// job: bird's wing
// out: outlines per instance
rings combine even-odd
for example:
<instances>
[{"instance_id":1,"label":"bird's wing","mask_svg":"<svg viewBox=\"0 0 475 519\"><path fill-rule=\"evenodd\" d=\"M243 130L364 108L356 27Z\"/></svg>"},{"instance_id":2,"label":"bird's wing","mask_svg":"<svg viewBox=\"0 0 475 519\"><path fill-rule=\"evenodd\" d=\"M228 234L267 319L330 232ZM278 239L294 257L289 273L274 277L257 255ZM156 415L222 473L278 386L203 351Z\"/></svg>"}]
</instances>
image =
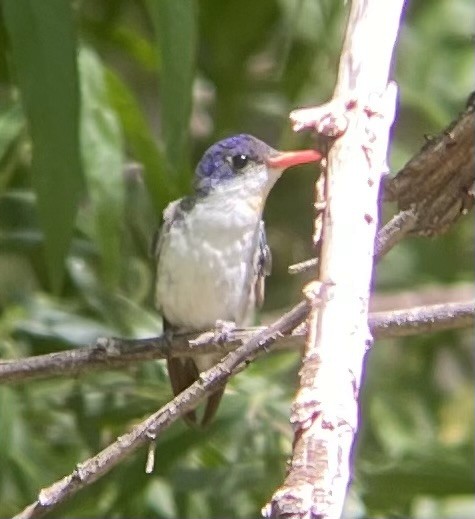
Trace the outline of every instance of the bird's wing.
<instances>
[{"instance_id":1,"label":"bird's wing","mask_svg":"<svg viewBox=\"0 0 475 519\"><path fill-rule=\"evenodd\" d=\"M150 249L150 255L158 260L160 254L164 239L174 222L179 219L183 218L185 214L193 209L197 201L196 197L192 196L187 196L169 203L163 212L161 224L153 236Z\"/></svg>"},{"instance_id":2,"label":"bird's wing","mask_svg":"<svg viewBox=\"0 0 475 519\"><path fill-rule=\"evenodd\" d=\"M259 226L259 240L254 263L255 267L255 276L254 291L255 303L258 308L261 307L264 301L265 289L265 277L270 275L272 267L272 258L270 249L267 244L264 220L261 220Z\"/></svg>"},{"instance_id":3,"label":"bird's wing","mask_svg":"<svg viewBox=\"0 0 475 519\"><path fill-rule=\"evenodd\" d=\"M164 238L164 237L168 232L179 211L180 207L181 199L172 202L167 206L163 212L162 219L159 227L153 236L150 246L150 254L153 258L158 259L159 257Z\"/></svg>"},{"instance_id":4,"label":"bird's wing","mask_svg":"<svg viewBox=\"0 0 475 519\"><path fill-rule=\"evenodd\" d=\"M194 197L186 197L170 203L164 211L161 225L154 235L151 245L151 255L158 261L165 238L174 222L178 219L183 218L184 214L192 209L196 201ZM179 358L169 357L167 360L167 365L172 388L175 396L182 392L199 379L199 370L193 358ZM183 417L188 424L192 426L198 425L204 427L212 418L215 414L224 391L224 386L213 393L209 395L207 401L201 421L198 423L196 411L192 410L186 413ZM173 324L169 322L163 316L163 327L164 331L174 331Z\"/></svg>"}]
</instances>

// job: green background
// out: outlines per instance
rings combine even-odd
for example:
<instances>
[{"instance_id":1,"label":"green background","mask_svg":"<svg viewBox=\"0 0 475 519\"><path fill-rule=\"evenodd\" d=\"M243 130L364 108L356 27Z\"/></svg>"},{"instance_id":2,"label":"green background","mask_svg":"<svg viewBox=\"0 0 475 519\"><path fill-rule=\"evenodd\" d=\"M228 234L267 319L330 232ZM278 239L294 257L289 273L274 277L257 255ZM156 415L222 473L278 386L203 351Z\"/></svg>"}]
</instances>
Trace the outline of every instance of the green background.
<instances>
[{"instance_id":1,"label":"green background","mask_svg":"<svg viewBox=\"0 0 475 519\"><path fill-rule=\"evenodd\" d=\"M287 115L292 108L328 101L333 90L348 6L331 0L167 0L131 1L2 0L0 14L0 358L19 358L87 344L99 336L147 337L161 333L161 321L153 307L153 266L147 249L163 208L171 200L189 192L193 168L208 145L232 133L249 132L284 150L312 145L312 136L291 133ZM470 332L464 331L378 342L369 354L362 400L361 430L355 453L354 480L347 508L348 516L467 518L475 516L473 493L473 371ZM145 450L140 450L49 516L54 517L256 517L283 477L293 438L287 415L296 386L299 356L295 351L265 356L231 382L215 422L203 433L176 423L159 439L154 475L144 475ZM120 371L0 387L0 517L10 516L35 499L40 488L54 482L169 400L171 394L163 361L134 365ZM424 144L424 136L438 132L461 111L473 85L473 46L474 9L471 0L410 1L399 37L393 74L400 87L400 101L389 160L394 173ZM383 259L376 272L376 295L406 291L406 304L420 304L422 295L432 293L432 301L462 297L472 279L473 225L468 216L441 238L409 238ZM314 174L311 167L301 167L284 176L269 198L265 214L274 263L261 320L267 322L298 301L308 275L289 277L286 266L311 256L312 209ZM385 219L395 210L387 206Z\"/></svg>"}]
</instances>

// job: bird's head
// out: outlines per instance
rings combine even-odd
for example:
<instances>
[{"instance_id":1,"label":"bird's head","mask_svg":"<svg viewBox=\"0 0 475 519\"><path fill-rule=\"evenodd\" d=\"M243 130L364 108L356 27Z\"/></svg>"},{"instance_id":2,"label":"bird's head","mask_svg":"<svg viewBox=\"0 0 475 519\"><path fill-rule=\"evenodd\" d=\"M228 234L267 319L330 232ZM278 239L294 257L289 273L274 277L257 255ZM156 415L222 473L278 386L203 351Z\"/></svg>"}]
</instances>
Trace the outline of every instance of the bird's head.
<instances>
[{"instance_id":1,"label":"bird's head","mask_svg":"<svg viewBox=\"0 0 475 519\"><path fill-rule=\"evenodd\" d=\"M207 195L215 193L239 193L243 195L260 196L265 198L284 170L295 165L317 161L321 160L321 155L313 150L302 150L287 152L281 152L272 148L262 141L248 134L239 134L220 141L211 146L204 154L196 169L195 178L195 190L200 195Z\"/></svg>"}]
</instances>

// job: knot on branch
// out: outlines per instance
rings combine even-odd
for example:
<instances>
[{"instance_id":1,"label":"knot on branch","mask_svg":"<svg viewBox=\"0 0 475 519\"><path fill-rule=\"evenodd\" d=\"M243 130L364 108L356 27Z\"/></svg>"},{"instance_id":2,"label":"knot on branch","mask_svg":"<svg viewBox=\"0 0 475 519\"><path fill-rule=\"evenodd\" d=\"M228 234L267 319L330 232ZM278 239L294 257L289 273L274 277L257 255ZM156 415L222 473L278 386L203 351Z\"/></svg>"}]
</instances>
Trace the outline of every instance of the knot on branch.
<instances>
[{"instance_id":1,"label":"knot on branch","mask_svg":"<svg viewBox=\"0 0 475 519\"><path fill-rule=\"evenodd\" d=\"M438 135L427 140L418 154L410 160L396 176L386 184L386 199L397 200L400 210L414 210L417 220L410 233L430 236L442 234L462 215L466 214L474 206L475 156L475 142L473 138L475 123L475 113L474 94L471 94L466 110L444 130Z\"/></svg>"}]
</instances>

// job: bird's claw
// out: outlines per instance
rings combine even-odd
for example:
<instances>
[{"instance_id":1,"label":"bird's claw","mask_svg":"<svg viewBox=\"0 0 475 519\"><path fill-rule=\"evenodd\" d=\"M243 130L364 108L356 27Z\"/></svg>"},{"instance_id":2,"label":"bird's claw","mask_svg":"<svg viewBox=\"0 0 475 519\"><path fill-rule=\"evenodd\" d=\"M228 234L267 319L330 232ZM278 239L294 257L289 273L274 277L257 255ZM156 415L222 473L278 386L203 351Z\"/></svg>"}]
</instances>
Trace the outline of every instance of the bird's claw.
<instances>
[{"instance_id":1,"label":"bird's claw","mask_svg":"<svg viewBox=\"0 0 475 519\"><path fill-rule=\"evenodd\" d=\"M229 341L230 335L236 328L236 323L232 321L221 320L217 320L215 323L214 335L213 339L216 344L223 344Z\"/></svg>"},{"instance_id":2,"label":"bird's claw","mask_svg":"<svg viewBox=\"0 0 475 519\"><path fill-rule=\"evenodd\" d=\"M173 329L169 328L163 331L163 337L166 344L169 348L171 347L172 343L175 333Z\"/></svg>"}]
</instances>

